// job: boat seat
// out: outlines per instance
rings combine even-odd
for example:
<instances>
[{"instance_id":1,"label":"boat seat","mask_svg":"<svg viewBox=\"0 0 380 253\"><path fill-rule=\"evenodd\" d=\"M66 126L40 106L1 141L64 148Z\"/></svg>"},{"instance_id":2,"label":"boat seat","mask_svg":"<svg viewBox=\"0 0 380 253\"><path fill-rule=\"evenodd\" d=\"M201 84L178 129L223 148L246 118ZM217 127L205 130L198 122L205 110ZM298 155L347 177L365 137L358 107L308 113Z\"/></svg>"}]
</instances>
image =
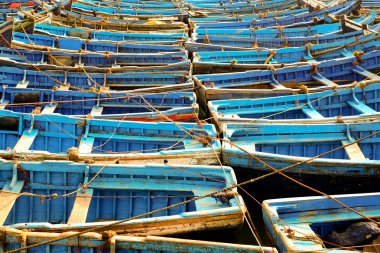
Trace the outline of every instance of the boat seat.
<instances>
[{"instance_id":1,"label":"boat seat","mask_svg":"<svg viewBox=\"0 0 380 253\"><path fill-rule=\"evenodd\" d=\"M16 152L23 152L28 151L37 136L38 132L38 130L34 129L28 129L26 130L25 130L17 142L13 149Z\"/></svg>"},{"instance_id":2,"label":"boat seat","mask_svg":"<svg viewBox=\"0 0 380 253\"><path fill-rule=\"evenodd\" d=\"M350 160L359 161L366 160L366 159L359 146L357 143L355 143L349 146L344 147L345 150ZM342 143L344 145L348 145L346 144L352 143L348 140L343 140Z\"/></svg>"},{"instance_id":3,"label":"boat seat","mask_svg":"<svg viewBox=\"0 0 380 253\"><path fill-rule=\"evenodd\" d=\"M308 116L309 118L314 119L323 119L324 117L317 111L313 108L307 107L303 108L302 107L302 112Z\"/></svg>"},{"instance_id":4,"label":"boat seat","mask_svg":"<svg viewBox=\"0 0 380 253\"><path fill-rule=\"evenodd\" d=\"M8 105L6 104L9 104L9 100L2 100L4 101L0 101L1 105L0 103L0 109L6 109L4 108Z\"/></svg>"},{"instance_id":5,"label":"boat seat","mask_svg":"<svg viewBox=\"0 0 380 253\"><path fill-rule=\"evenodd\" d=\"M91 111L90 114L90 115L95 116L100 116L102 114L103 108L104 107L99 106L95 106L97 105L93 106Z\"/></svg>"},{"instance_id":6,"label":"boat seat","mask_svg":"<svg viewBox=\"0 0 380 253\"><path fill-rule=\"evenodd\" d=\"M91 137L84 138L82 137L79 144L78 149L79 153L81 153L88 154L92 152L93 145L95 140L95 138Z\"/></svg>"},{"instance_id":7,"label":"boat seat","mask_svg":"<svg viewBox=\"0 0 380 253\"><path fill-rule=\"evenodd\" d=\"M318 73L313 75L312 74L312 78L322 84L326 86L339 86L336 83L328 79L321 75L321 74Z\"/></svg>"},{"instance_id":8,"label":"boat seat","mask_svg":"<svg viewBox=\"0 0 380 253\"><path fill-rule=\"evenodd\" d=\"M0 226L4 225L5 222L15 203L24 185L24 180L18 180L18 167L15 163L13 166L13 171L12 180L6 182L0 194L1 203L0 204Z\"/></svg>"},{"instance_id":9,"label":"boat seat","mask_svg":"<svg viewBox=\"0 0 380 253\"><path fill-rule=\"evenodd\" d=\"M346 57L352 57L353 55L354 54L346 49L344 49L340 51L341 54Z\"/></svg>"},{"instance_id":10,"label":"boat seat","mask_svg":"<svg viewBox=\"0 0 380 253\"><path fill-rule=\"evenodd\" d=\"M47 104L41 112L41 114L53 114L58 105L59 104L48 104L48 106Z\"/></svg>"},{"instance_id":11,"label":"boat seat","mask_svg":"<svg viewBox=\"0 0 380 253\"><path fill-rule=\"evenodd\" d=\"M377 113L377 112L365 104L359 101L347 101L348 104L353 108L358 111L362 114L366 115L370 114L374 114Z\"/></svg>"},{"instance_id":12,"label":"boat seat","mask_svg":"<svg viewBox=\"0 0 380 253\"><path fill-rule=\"evenodd\" d=\"M82 189L77 193L72 210L68 219L67 224L70 224L85 223L92 198L93 193L93 189Z\"/></svg>"},{"instance_id":13,"label":"boat seat","mask_svg":"<svg viewBox=\"0 0 380 253\"><path fill-rule=\"evenodd\" d=\"M378 79L380 79L380 76L379 76L376 74L370 72L358 66L356 66L353 68L353 72L354 72L362 76L371 80Z\"/></svg>"}]
</instances>

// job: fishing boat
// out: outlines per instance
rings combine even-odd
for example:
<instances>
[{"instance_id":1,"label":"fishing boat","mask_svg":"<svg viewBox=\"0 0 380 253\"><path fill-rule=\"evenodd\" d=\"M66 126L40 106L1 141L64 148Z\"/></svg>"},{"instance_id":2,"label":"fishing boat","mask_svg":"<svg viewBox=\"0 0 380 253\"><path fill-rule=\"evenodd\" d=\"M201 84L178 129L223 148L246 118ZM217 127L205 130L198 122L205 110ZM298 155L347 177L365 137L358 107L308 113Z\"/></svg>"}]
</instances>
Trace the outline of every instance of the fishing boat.
<instances>
[{"instance_id":1,"label":"fishing boat","mask_svg":"<svg viewBox=\"0 0 380 253\"><path fill-rule=\"evenodd\" d=\"M261 12L261 16L258 18L253 18L242 21L235 21L219 23L215 22L210 22L206 23L198 22L193 25L203 29L212 28L250 28L257 27L264 28L273 27L271 28L280 27L288 27L304 25L305 26L309 25L314 24L315 20L322 21L327 20L325 21L329 21L329 19L325 13L332 15L349 14L359 6L359 1L354 0L352 1L346 1L340 5L333 5L328 7L321 10L306 13L302 13L298 14L293 12L287 13L291 10L282 9L281 12L283 11L285 15L281 16L278 18L271 18L271 16L265 17L265 12Z\"/></svg>"},{"instance_id":2,"label":"fishing boat","mask_svg":"<svg viewBox=\"0 0 380 253\"><path fill-rule=\"evenodd\" d=\"M275 88L279 89L298 88L302 85L312 88L316 87L325 86L337 87L340 85L348 84L357 81L361 81L365 79L378 79L380 78L369 70L375 70L380 67L380 51L376 50L365 54L359 53L355 53L356 56L308 64L301 66L291 66L277 69L271 68L267 70L255 70L242 72L196 75L192 78L197 86L203 85L218 88L227 88L231 89L240 88L250 88L271 89Z\"/></svg>"},{"instance_id":3,"label":"fishing boat","mask_svg":"<svg viewBox=\"0 0 380 253\"><path fill-rule=\"evenodd\" d=\"M140 32L136 33L128 32L115 32L98 30L91 30L79 28L69 28L57 26L46 24L35 24L34 28L34 32L38 34L39 33L46 34L51 36L70 37L85 39L95 40L114 41L131 41L129 42L137 41L140 43L156 43L154 44L176 43L185 41L188 39L188 35L182 31L183 32L177 33L157 33L159 32L151 33L146 33Z\"/></svg>"},{"instance_id":4,"label":"fishing boat","mask_svg":"<svg viewBox=\"0 0 380 253\"><path fill-rule=\"evenodd\" d=\"M375 83L368 86L347 87L342 89L337 89L320 92L255 99L216 100L208 103L211 116L221 129L225 123L235 123L268 124L275 123L294 124L292 123L319 124L332 123L337 121L350 122L379 119L380 114L378 110L380 101L378 95L380 88L380 83Z\"/></svg>"},{"instance_id":5,"label":"fishing boat","mask_svg":"<svg viewBox=\"0 0 380 253\"><path fill-rule=\"evenodd\" d=\"M377 150L377 140L380 129L379 120L367 121L358 117L356 121L348 122L338 120L332 123L316 124L299 123L291 124L282 123L264 124L258 124L230 123L224 124L223 161L226 165L248 168L257 171L270 171L287 167L286 173L321 175L330 175L346 177L379 177L379 158Z\"/></svg>"},{"instance_id":6,"label":"fishing boat","mask_svg":"<svg viewBox=\"0 0 380 253\"><path fill-rule=\"evenodd\" d=\"M204 40L206 35L211 42L219 36L238 39L242 38L249 38L253 40L257 39L266 38L276 38L287 37L285 38L297 37L314 36L318 34L318 36L322 36L325 34L333 34L338 33L343 31L343 26L342 22L337 22L330 24L324 24L312 26L292 28L283 27L272 29L267 28L261 29L240 29L218 28L212 28L196 29L192 35L193 41ZM371 12L368 16L364 15L351 21L359 24L365 24L370 25L375 21L376 17L376 13Z\"/></svg>"},{"instance_id":7,"label":"fishing boat","mask_svg":"<svg viewBox=\"0 0 380 253\"><path fill-rule=\"evenodd\" d=\"M196 100L195 94L191 92L182 92L150 94L127 94L123 92L114 92L100 93L76 91L50 90L21 88L0 87L1 97L0 104L1 110L8 110L16 112L31 113L38 107L42 114L56 114L71 115L84 118L90 115L92 118L125 120L134 121L196 121L198 118L198 106Z\"/></svg>"},{"instance_id":8,"label":"fishing boat","mask_svg":"<svg viewBox=\"0 0 380 253\"><path fill-rule=\"evenodd\" d=\"M216 137L216 131L213 125L198 123L187 123L165 122L154 123L95 119L91 117L81 118L56 114L44 114L39 110L26 114L0 109L1 127L0 133L3 137L3 141L0 147L0 156L4 158L36 160L66 160L81 161L90 160L94 162L113 163L127 163L144 164L152 162L158 163L203 164L217 164L221 149L220 141Z\"/></svg>"},{"instance_id":9,"label":"fishing boat","mask_svg":"<svg viewBox=\"0 0 380 253\"><path fill-rule=\"evenodd\" d=\"M57 49L55 50L45 50L47 51L19 49L0 47L0 56L2 61L17 61L12 65L16 66L20 63L38 64L47 65L51 64L61 66L59 67L72 66L79 66L85 68L93 67L102 68L117 68L121 70L128 66L126 69L131 70L137 66L141 67L146 66L153 67L150 69L155 70L154 66L165 66L169 70L170 66L181 66L181 63L188 62L184 65L185 69L190 69L190 64L186 51L178 52L144 53L117 53L95 52L75 52ZM140 69L148 70L151 68L135 68Z\"/></svg>"},{"instance_id":10,"label":"fishing boat","mask_svg":"<svg viewBox=\"0 0 380 253\"><path fill-rule=\"evenodd\" d=\"M315 63L327 60L343 58L344 57L351 57L358 52L367 53L377 49L380 45L380 41L377 35L372 34L365 36L361 36L349 39L339 42L316 45L307 45L304 47L291 47L272 50L266 49L254 49L242 51L221 51L199 52L193 53L193 74L201 74L231 72L238 72L257 69L267 69L268 67L281 68L289 66L302 65L306 63Z\"/></svg>"},{"instance_id":11,"label":"fishing boat","mask_svg":"<svg viewBox=\"0 0 380 253\"><path fill-rule=\"evenodd\" d=\"M376 192L370 193L343 195L335 195L330 196L347 206L344 206L327 197L307 197L289 198L265 200L262 209L264 221L268 232L280 252L301 252L310 251L317 252L322 251L337 252L375 252L375 245L369 245L377 236L376 230L377 226L376 222L380 217L380 211L379 206L380 198L380 194ZM344 241L346 244L342 245Z\"/></svg>"},{"instance_id":12,"label":"fishing boat","mask_svg":"<svg viewBox=\"0 0 380 253\"><path fill-rule=\"evenodd\" d=\"M144 236L149 235L178 235L203 230L224 229L228 231L240 230L246 210L243 200L233 186L236 182L235 175L231 167L211 166L154 165L98 165L82 163L74 163L66 161L22 162L17 164L2 161L0 165L2 177L2 198L9 200L2 203L1 221L2 227L39 232L47 232L84 231L90 228L97 228L97 232L112 231L126 235ZM226 187L232 190L222 190Z\"/></svg>"},{"instance_id":13,"label":"fishing boat","mask_svg":"<svg viewBox=\"0 0 380 253\"><path fill-rule=\"evenodd\" d=\"M104 239L105 234L92 232L93 233L85 233L79 236L63 240L59 240L48 244L43 247L40 246L37 248L46 251L52 251L62 253L70 251L75 252L79 247L81 251L102 250L108 250L111 252L125 252L129 253L138 250L142 253L159 253L165 251L180 253L217 253L221 252L232 253L238 252L243 253L277 253L277 248L238 244L215 242L164 237L158 236L132 236L118 235L108 236L107 239ZM75 232L54 233L38 232L29 232L8 228L6 230L6 239L4 249L8 251L50 240L63 238L69 236L75 236ZM23 237L26 239L25 244L20 243ZM32 253L35 248L31 248L30 250Z\"/></svg>"},{"instance_id":14,"label":"fishing boat","mask_svg":"<svg viewBox=\"0 0 380 253\"><path fill-rule=\"evenodd\" d=\"M49 71L31 70L13 67L2 67L0 70L0 84L4 84L10 87L56 89L91 89L95 91L100 89L111 90L128 90L141 88L176 85L183 85L184 87L188 87L187 83L191 83L191 79L188 75L188 71L178 71L178 70L166 73L161 70L161 72L148 72L144 71L140 72L110 73L90 73L84 72L78 73L61 70Z\"/></svg>"},{"instance_id":15,"label":"fishing boat","mask_svg":"<svg viewBox=\"0 0 380 253\"><path fill-rule=\"evenodd\" d=\"M48 17L52 24L60 25L64 25L74 27L84 27L92 29L110 30L123 31L158 31L156 32L164 31L166 32L175 30L178 31L188 32L188 27L185 23L177 21L156 19L158 20L139 20L135 18L125 19L108 19L86 15L82 15L72 12L64 10L65 11L61 11L60 15L53 15L52 17Z\"/></svg>"}]
</instances>

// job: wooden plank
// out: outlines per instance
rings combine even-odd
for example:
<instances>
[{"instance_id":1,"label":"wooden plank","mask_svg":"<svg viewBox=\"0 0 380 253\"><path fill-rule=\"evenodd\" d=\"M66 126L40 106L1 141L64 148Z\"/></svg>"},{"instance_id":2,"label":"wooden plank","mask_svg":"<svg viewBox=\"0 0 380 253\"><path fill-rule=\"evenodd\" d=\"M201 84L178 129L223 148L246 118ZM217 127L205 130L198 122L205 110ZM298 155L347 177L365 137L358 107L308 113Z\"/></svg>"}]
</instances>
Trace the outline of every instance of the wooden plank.
<instances>
[{"instance_id":1,"label":"wooden plank","mask_svg":"<svg viewBox=\"0 0 380 253\"><path fill-rule=\"evenodd\" d=\"M78 149L79 153L87 153L87 154L92 152L92 150L94 142L94 138L92 137L88 137L86 138L82 138L79 145Z\"/></svg>"},{"instance_id":2,"label":"wooden plank","mask_svg":"<svg viewBox=\"0 0 380 253\"><path fill-rule=\"evenodd\" d=\"M313 108L307 107L308 108L304 107L306 108L302 108L303 113L305 113L309 118L316 119L323 119L324 117L317 111Z\"/></svg>"},{"instance_id":3,"label":"wooden plank","mask_svg":"<svg viewBox=\"0 0 380 253\"><path fill-rule=\"evenodd\" d=\"M47 104L41 112L41 114L53 114L58 105L56 104L49 104L48 106Z\"/></svg>"},{"instance_id":4,"label":"wooden plank","mask_svg":"<svg viewBox=\"0 0 380 253\"><path fill-rule=\"evenodd\" d=\"M349 146L344 147L345 150L350 160L361 161L366 159L360 148L357 143L355 143ZM341 142L343 143L341 144L346 145L350 143L351 142L347 140Z\"/></svg>"},{"instance_id":5,"label":"wooden plank","mask_svg":"<svg viewBox=\"0 0 380 253\"><path fill-rule=\"evenodd\" d=\"M81 191L77 193L71 213L69 218L67 224L70 224L85 223L90 205L93 193L93 189L88 189L84 190L81 190Z\"/></svg>"},{"instance_id":6,"label":"wooden plank","mask_svg":"<svg viewBox=\"0 0 380 253\"><path fill-rule=\"evenodd\" d=\"M6 109L4 108L8 105L6 104L9 104L9 100L4 100L0 102L1 104L0 105L0 109Z\"/></svg>"},{"instance_id":7,"label":"wooden plank","mask_svg":"<svg viewBox=\"0 0 380 253\"><path fill-rule=\"evenodd\" d=\"M321 74L318 73L313 75L312 74L312 78L322 84L326 86L339 86L336 83L328 79L321 75Z\"/></svg>"},{"instance_id":8,"label":"wooden plank","mask_svg":"<svg viewBox=\"0 0 380 253\"><path fill-rule=\"evenodd\" d=\"M0 200L1 198L0 205L0 225L2 226L6 220L14 205L19 195L17 194L21 192L21 191L24 185L24 181L17 181L14 186L10 187L11 181L7 182L3 189L0 193Z\"/></svg>"},{"instance_id":9,"label":"wooden plank","mask_svg":"<svg viewBox=\"0 0 380 253\"><path fill-rule=\"evenodd\" d=\"M352 69L354 70L352 71L362 76L371 80L380 79L380 76L370 72L358 66L356 66Z\"/></svg>"},{"instance_id":10,"label":"wooden plank","mask_svg":"<svg viewBox=\"0 0 380 253\"><path fill-rule=\"evenodd\" d=\"M64 91L68 91L70 87L69 85L60 85L57 90Z\"/></svg>"},{"instance_id":11,"label":"wooden plank","mask_svg":"<svg viewBox=\"0 0 380 253\"><path fill-rule=\"evenodd\" d=\"M103 108L104 107L98 106L93 106L91 111L90 114L90 115L95 116L100 116L102 114Z\"/></svg>"},{"instance_id":12,"label":"wooden plank","mask_svg":"<svg viewBox=\"0 0 380 253\"><path fill-rule=\"evenodd\" d=\"M22 135L19 139L15 146L14 146L13 150L17 152L23 152L29 150L29 149L33 143L33 142L36 137L38 133L38 130L34 129L30 130L24 130L24 131Z\"/></svg>"},{"instance_id":13,"label":"wooden plank","mask_svg":"<svg viewBox=\"0 0 380 253\"><path fill-rule=\"evenodd\" d=\"M27 88L28 84L29 86L29 81L23 81L19 83L18 83L15 88Z\"/></svg>"},{"instance_id":14,"label":"wooden plank","mask_svg":"<svg viewBox=\"0 0 380 253\"><path fill-rule=\"evenodd\" d=\"M377 112L368 106L361 102L357 101L358 102L351 101L347 101L348 104L353 108L358 111L362 114L373 114L377 113Z\"/></svg>"}]
</instances>

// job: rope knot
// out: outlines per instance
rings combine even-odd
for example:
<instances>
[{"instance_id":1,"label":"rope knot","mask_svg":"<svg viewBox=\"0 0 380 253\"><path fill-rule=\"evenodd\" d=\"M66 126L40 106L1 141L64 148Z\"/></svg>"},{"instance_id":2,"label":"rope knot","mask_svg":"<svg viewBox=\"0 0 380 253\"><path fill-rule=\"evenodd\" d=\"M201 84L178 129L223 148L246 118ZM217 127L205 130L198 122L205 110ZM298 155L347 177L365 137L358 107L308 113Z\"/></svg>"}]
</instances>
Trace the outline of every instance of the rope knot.
<instances>
[{"instance_id":1,"label":"rope knot","mask_svg":"<svg viewBox=\"0 0 380 253\"><path fill-rule=\"evenodd\" d=\"M67 152L68 157L70 161L74 161L75 162L79 161L79 151L77 147L72 147L68 149Z\"/></svg>"},{"instance_id":2,"label":"rope knot","mask_svg":"<svg viewBox=\"0 0 380 253\"><path fill-rule=\"evenodd\" d=\"M213 140L212 137L208 136L206 136L198 138L198 141L204 145L208 145L212 143Z\"/></svg>"},{"instance_id":3,"label":"rope knot","mask_svg":"<svg viewBox=\"0 0 380 253\"><path fill-rule=\"evenodd\" d=\"M304 85L301 85L300 88L300 94L308 94L308 87Z\"/></svg>"}]
</instances>

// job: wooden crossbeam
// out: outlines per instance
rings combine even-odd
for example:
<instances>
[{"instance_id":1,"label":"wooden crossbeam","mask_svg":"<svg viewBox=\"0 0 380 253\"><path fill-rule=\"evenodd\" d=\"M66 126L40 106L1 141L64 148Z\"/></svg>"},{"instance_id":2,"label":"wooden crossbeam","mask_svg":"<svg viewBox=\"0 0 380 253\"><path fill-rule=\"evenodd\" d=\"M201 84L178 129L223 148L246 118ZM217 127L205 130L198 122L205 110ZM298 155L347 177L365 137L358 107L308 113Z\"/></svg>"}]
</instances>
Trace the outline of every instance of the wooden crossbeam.
<instances>
[{"instance_id":1,"label":"wooden crossbeam","mask_svg":"<svg viewBox=\"0 0 380 253\"><path fill-rule=\"evenodd\" d=\"M84 189L77 193L71 213L69 218L67 224L72 224L85 223L90 205L93 193L93 189L88 189L84 190Z\"/></svg>"},{"instance_id":2,"label":"wooden crossbeam","mask_svg":"<svg viewBox=\"0 0 380 253\"><path fill-rule=\"evenodd\" d=\"M58 105L56 104L49 104L48 106L47 104L41 112L41 114L53 114Z\"/></svg>"},{"instance_id":3,"label":"wooden crossbeam","mask_svg":"<svg viewBox=\"0 0 380 253\"><path fill-rule=\"evenodd\" d=\"M88 137L86 138L82 138L79 145L78 149L79 153L83 153L87 154L92 152L92 150L94 142L95 139L92 137Z\"/></svg>"},{"instance_id":4,"label":"wooden crossbeam","mask_svg":"<svg viewBox=\"0 0 380 253\"><path fill-rule=\"evenodd\" d=\"M9 100L4 100L0 102L0 110L5 109L5 108L7 105L8 103L9 105Z\"/></svg>"},{"instance_id":5,"label":"wooden crossbeam","mask_svg":"<svg viewBox=\"0 0 380 253\"><path fill-rule=\"evenodd\" d=\"M371 80L378 79L380 79L380 76L376 74L370 72L358 66L356 66L353 68L353 72L354 72L362 76Z\"/></svg>"},{"instance_id":6,"label":"wooden crossbeam","mask_svg":"<svg viewBox=\"0 0 380 253\"><path fill-rule=\"evenodd\" d=\"M361 102L357 101L356 102L352 101L347 101L348 104L353 108L358 111L362 114L373 114L377 113L377 112L368 106Z\"/></svg>"},{"instance_id":7,"label":"wooden crossbeam","mask_svg":"<svg viewBox=\"0 0 380 253\"><path fill-rule=\"evenodd\" d=\"M15 146L14 146L13 150L17 152L23 152L29 150L29 149L33 143L38 133L38 130L34 129L30 130L24 130L24 131L22 135L19 139Z\"/></svg>"},{"instance_id":8,"label":"wooden crossbeam","mask_svg":"<svg viewBox=\"0 0 380 253\"><path fill-rule=\"evenodd\" d=\"M24 181L16 181L14 185L11 188L11 183L12 182L8 181L0 193L0 226L4 225L5 222L15 203L19 195L17 194L21 192L21 191L24 185Z\"/></svg>"},{"instance_id":9,"label":"wooden crossbeam","mask_svg":"<svg viewBox=\"0 0 380 253\"><path fill-rule=\"evenodd\" d=\"M326 86L339 86L336 83L328 79L321 75L321 74L318 73L313 75L312 74L312 78L322 84Z\"/></svg>"},{"instance_id":10,"label":"wooden crossbeam","mask_svg":"<svg viewBox=\"0 0 380 253\"><path fill-rule=\"evenodd\" d=\"M357 143L354 143L354 144L344 147L345 150L350 160L360 161L362 160L366 160L366 159L359 146ZM343 140L342 143L343 145L347 145L347 144L351 143L351 142L347 140Z\"/></svg>"},{"instance_id":11,"label":"wooden crossbeam","mask_svg":"<svg viewBox=\"0 0 380 253\"><path fill-rule=\"evenodd\" d=\"M313 108L307 107L308 108L304 107L306 108L302 108L303 113L305 113L309 118L316 119L323 119L324 117L317 111Z\"/></svg>"},{"instance_id":12,"label":"wooden crossbeam","mask_svg":"<svg viewBox=\"0 0 380 253\"><path fill-rule=\"evenodd\" d=\"M90 115L95 116L100 116L102 114L103 108L104 107L98 106L93 106L91 111L90 114Z\"/></svg>"}]
</instances>

